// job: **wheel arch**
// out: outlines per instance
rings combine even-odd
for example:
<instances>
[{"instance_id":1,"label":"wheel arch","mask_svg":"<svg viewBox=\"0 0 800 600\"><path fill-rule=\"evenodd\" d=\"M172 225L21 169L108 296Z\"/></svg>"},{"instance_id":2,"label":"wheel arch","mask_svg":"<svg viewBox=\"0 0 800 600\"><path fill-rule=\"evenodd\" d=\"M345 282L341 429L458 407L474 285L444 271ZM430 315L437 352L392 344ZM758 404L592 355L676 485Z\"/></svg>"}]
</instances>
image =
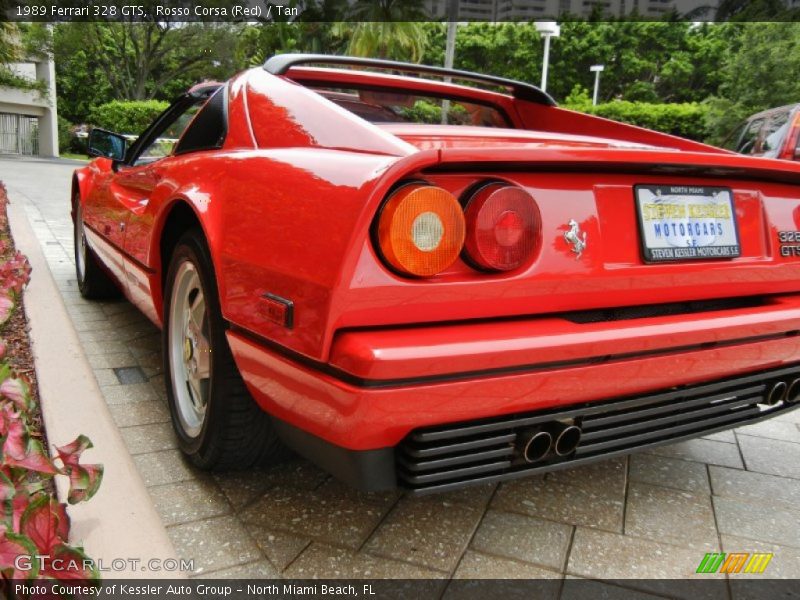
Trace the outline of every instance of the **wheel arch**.
<instances>
[{"instance_id":1,"label":"wheel arch","mask_svg":"<svg viewBox=\"0 0 800 600\"><path fill-rule=\"evenodd\" d=\"M71 186L70 205L71 216L74 223L77 205L76 202L85 200L87 193L87 189L88 184L86 175L82 171L82 169L78 169L73 173Z\"/></svg>"},{"instance_id":2,"label":"wheel arch","mask_svg":"<svg viewBox=\"0 0 800 600\"><path fill-rule=\"evenodd\" d=\"M200 231L208 246L218 285L220 280L216 275L216 262L209 233L196 208L191 201L184 198L175 198L163 210L155 226L151 254L154 258L156 275L151 284L153 288L153 296L159 318L163 321L163 299L166 276L170 259L181 237L189 230L196 229Z\"/></svg>"}]
</instances>

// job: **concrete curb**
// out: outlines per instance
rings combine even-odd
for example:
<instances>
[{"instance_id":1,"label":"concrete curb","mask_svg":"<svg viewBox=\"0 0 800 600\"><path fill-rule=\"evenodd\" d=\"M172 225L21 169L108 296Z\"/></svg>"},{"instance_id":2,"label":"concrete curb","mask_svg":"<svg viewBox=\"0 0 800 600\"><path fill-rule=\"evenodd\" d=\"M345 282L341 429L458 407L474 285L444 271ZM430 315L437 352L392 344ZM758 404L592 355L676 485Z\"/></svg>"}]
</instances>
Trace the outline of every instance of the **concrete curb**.
<instances>
[{"instance_id":1,"label":"concrete curb","mask_svg":"<svg viewBox=\"0 0 800 600\"><path fill-rule=\"evenodd\" d=\"M64 445L82 432L92 440L95 447L85 453L85 462L105 465L104 479L96 496L86 503L68 507L72 523L71 542L83 545L89 556L99 561L103 578L184 578L180 572L147 569L150 560L176 559L176 552L105 402L42 251L22 206L8 202L8 216L16 247L27 256L32 268L32 278L24 294L25 309L27 314L45 427L50 445ZM66 497L66 482L59 482L59 497ZM123 564L120 559L125 561L125 569L116 568Z\"/></svg>"}]
</instances>

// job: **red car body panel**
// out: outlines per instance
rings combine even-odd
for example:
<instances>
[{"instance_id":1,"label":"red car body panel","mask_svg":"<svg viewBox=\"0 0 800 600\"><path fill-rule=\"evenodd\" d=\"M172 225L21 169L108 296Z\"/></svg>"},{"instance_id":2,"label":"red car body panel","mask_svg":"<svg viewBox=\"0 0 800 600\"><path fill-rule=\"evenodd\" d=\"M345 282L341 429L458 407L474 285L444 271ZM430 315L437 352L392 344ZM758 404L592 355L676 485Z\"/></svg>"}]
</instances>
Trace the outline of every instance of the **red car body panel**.
<instances>
[{"instance_id":1,"label":"red car body panel","mask_svg":"<svg viewBox=\"0 0 800 600\"><path fill-rule=\"evenodd\" d=\"M474 378L476 373L525 369L531 366L589 361L598 356L611 360L650 352L673 353L687 348L706 347L755 338L774 336L800 328L800 297L774 297L768 305L755 309L751 307L692 315L669 316L648 319L647 325L629 321L618 323L576 323L556 315L465 324L348 331L337 335L331 354L330 365L342 372L362 380L398 382L405 380L423 380L440 376Z\"/></svg>"},{"instance_id":2,"label":"red car body panel","mask_svg":"<svg viewBox=\"0 0 800 600\"><path fill-rule=\"evenodd\" d=\"M572 366L544 371L527 370L506 375L483 376L382 388L355 385L289 358L245 337L233 333L228 335L238 363L261 406L271 414L339 447L362 450L395 446L412 430L427 426L475 420L490 416L514 414L639 393L685 384L702 383L723 374L734 375L783 365L797 360L800 344L797 337L779 336L774 340L717 348L626 360L587 366Z\"/></svg>"},{"instance_id":3,"label":"red car body panel","mask_svg":"<svg viewBox=\"0 0 800 600\"><path fill-rule=\"evenodd\" d=\"M566 406L693 384L800 362L800 259L780 255L778 230L800 230L800 165L774 160L756 160L686 140L476 88L421 79L355 71L295 68L282 78L254 68L228 83L227 134L222 148L169 156L149 165L112 170L111 161L100 158L76 172L75 191L82 203L89 244L132 301L159 326L163 318L161 241L174 206L189 207L201 225L209 245L234 358L256 401L274 417L339 447L357 451L394 447L417 428ZM435 278L415 279L399 276L383 265L369 234L380 205L397 181L421 178L458 196L478 181L496 178L527 190L541 208L543 240L540 251L515 272L491 274L475 270L461 259ZM642 261L631 188L638 183L731 187L743 253L732 260L647 264ZM516 130L369 124L301 84L393 87L423 93L448 93L501 107ZM571 322L563 313L729 298L761 298L750 305L687 314L590 323ZM292 300L295 320L291 329L271 320L263 296L268 293ZM563 237L574 218L591 244L578 259Z\"/></svg>"}]
</instances>

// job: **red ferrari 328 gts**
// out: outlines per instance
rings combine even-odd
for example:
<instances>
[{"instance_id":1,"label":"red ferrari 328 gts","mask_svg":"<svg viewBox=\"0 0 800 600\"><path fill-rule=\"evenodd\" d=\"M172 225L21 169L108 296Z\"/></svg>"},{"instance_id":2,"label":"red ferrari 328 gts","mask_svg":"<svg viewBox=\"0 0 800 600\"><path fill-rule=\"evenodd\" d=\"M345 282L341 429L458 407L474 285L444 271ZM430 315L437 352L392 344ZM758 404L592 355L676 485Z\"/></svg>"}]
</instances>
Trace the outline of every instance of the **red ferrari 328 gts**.
<instances>
[{"instance_id":1,"label":"red ferrari 328 gts","mask_svg":"<svg viewBox=\"0 0 800 600\"><path fill-rule=\"evenodd\" d=\"M89 139L94 161L75 173L72 192L77 274L85 298L104 298L120 291L163 329L164 363L172 419L183 453L202 468L237 468L277 458L284 444L365 491L402 486L421 493L525 476L584 463L746 424L797 408L800 391L800 164L745 157L687 140L558 108L547 94L528 84L466 72L376 60L308 55L280 55L224 84L200 84L173 103L129 148L123 136L95 129Z\"/></svg>"}]
</instances>

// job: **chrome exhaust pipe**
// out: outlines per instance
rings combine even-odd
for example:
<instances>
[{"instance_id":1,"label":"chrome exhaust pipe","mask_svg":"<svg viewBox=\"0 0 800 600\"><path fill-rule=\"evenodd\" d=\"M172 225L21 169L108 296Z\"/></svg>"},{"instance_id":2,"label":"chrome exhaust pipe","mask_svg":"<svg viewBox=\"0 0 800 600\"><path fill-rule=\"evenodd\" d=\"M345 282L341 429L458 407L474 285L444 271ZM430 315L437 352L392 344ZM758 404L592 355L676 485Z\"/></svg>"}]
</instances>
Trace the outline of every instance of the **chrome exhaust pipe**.
<instances>
[{"instance_id":1,"label":"chrome exhaust pipe","mask_svg":"<svg viewBox=\"0 0 800 600\"><path fill-rule=\"evenodd\" d=\"M794 404L800 402L800 378L798 378L793 380L789 383L785 398L787 403Z\"/></svg>"},{"instance_id":2,"label":"chrome exhaust pipe","mask_svg":"<svg viewBox=\"0 0 800 600\"><path fill-rule=\"evenodd\" d=\"M517 441L517 448L518 452L527 463L532 463L544 459L549 453L553 443L553 437L549 432L539 429L534 429L521 432L518 436Z\"/></svg>"},{"instance_id":3,"label":"chrome exhaust pipe","mask_svg":"<svg viewBox=\"0 0 800 600\"><path fill-rule=\"evenodd\" d=\"M555 454L562 457L568 455L575 451L580 441L582 434L582 432L580 428L574 425L562 425L562 429L555 439L554 448Z\"/></svg>"},{"instance_id":4,"label":"chrome exhaust pipe","mask_svg":"<svg viewBox=\"0 0 800 600\"><path fill-rule=\"evenodd\" d=\"M767 395L766 402L767 406L774 406L786 398L788 389L787 383L780 381L774 384Z\"/></svg>"}]
</instances>

